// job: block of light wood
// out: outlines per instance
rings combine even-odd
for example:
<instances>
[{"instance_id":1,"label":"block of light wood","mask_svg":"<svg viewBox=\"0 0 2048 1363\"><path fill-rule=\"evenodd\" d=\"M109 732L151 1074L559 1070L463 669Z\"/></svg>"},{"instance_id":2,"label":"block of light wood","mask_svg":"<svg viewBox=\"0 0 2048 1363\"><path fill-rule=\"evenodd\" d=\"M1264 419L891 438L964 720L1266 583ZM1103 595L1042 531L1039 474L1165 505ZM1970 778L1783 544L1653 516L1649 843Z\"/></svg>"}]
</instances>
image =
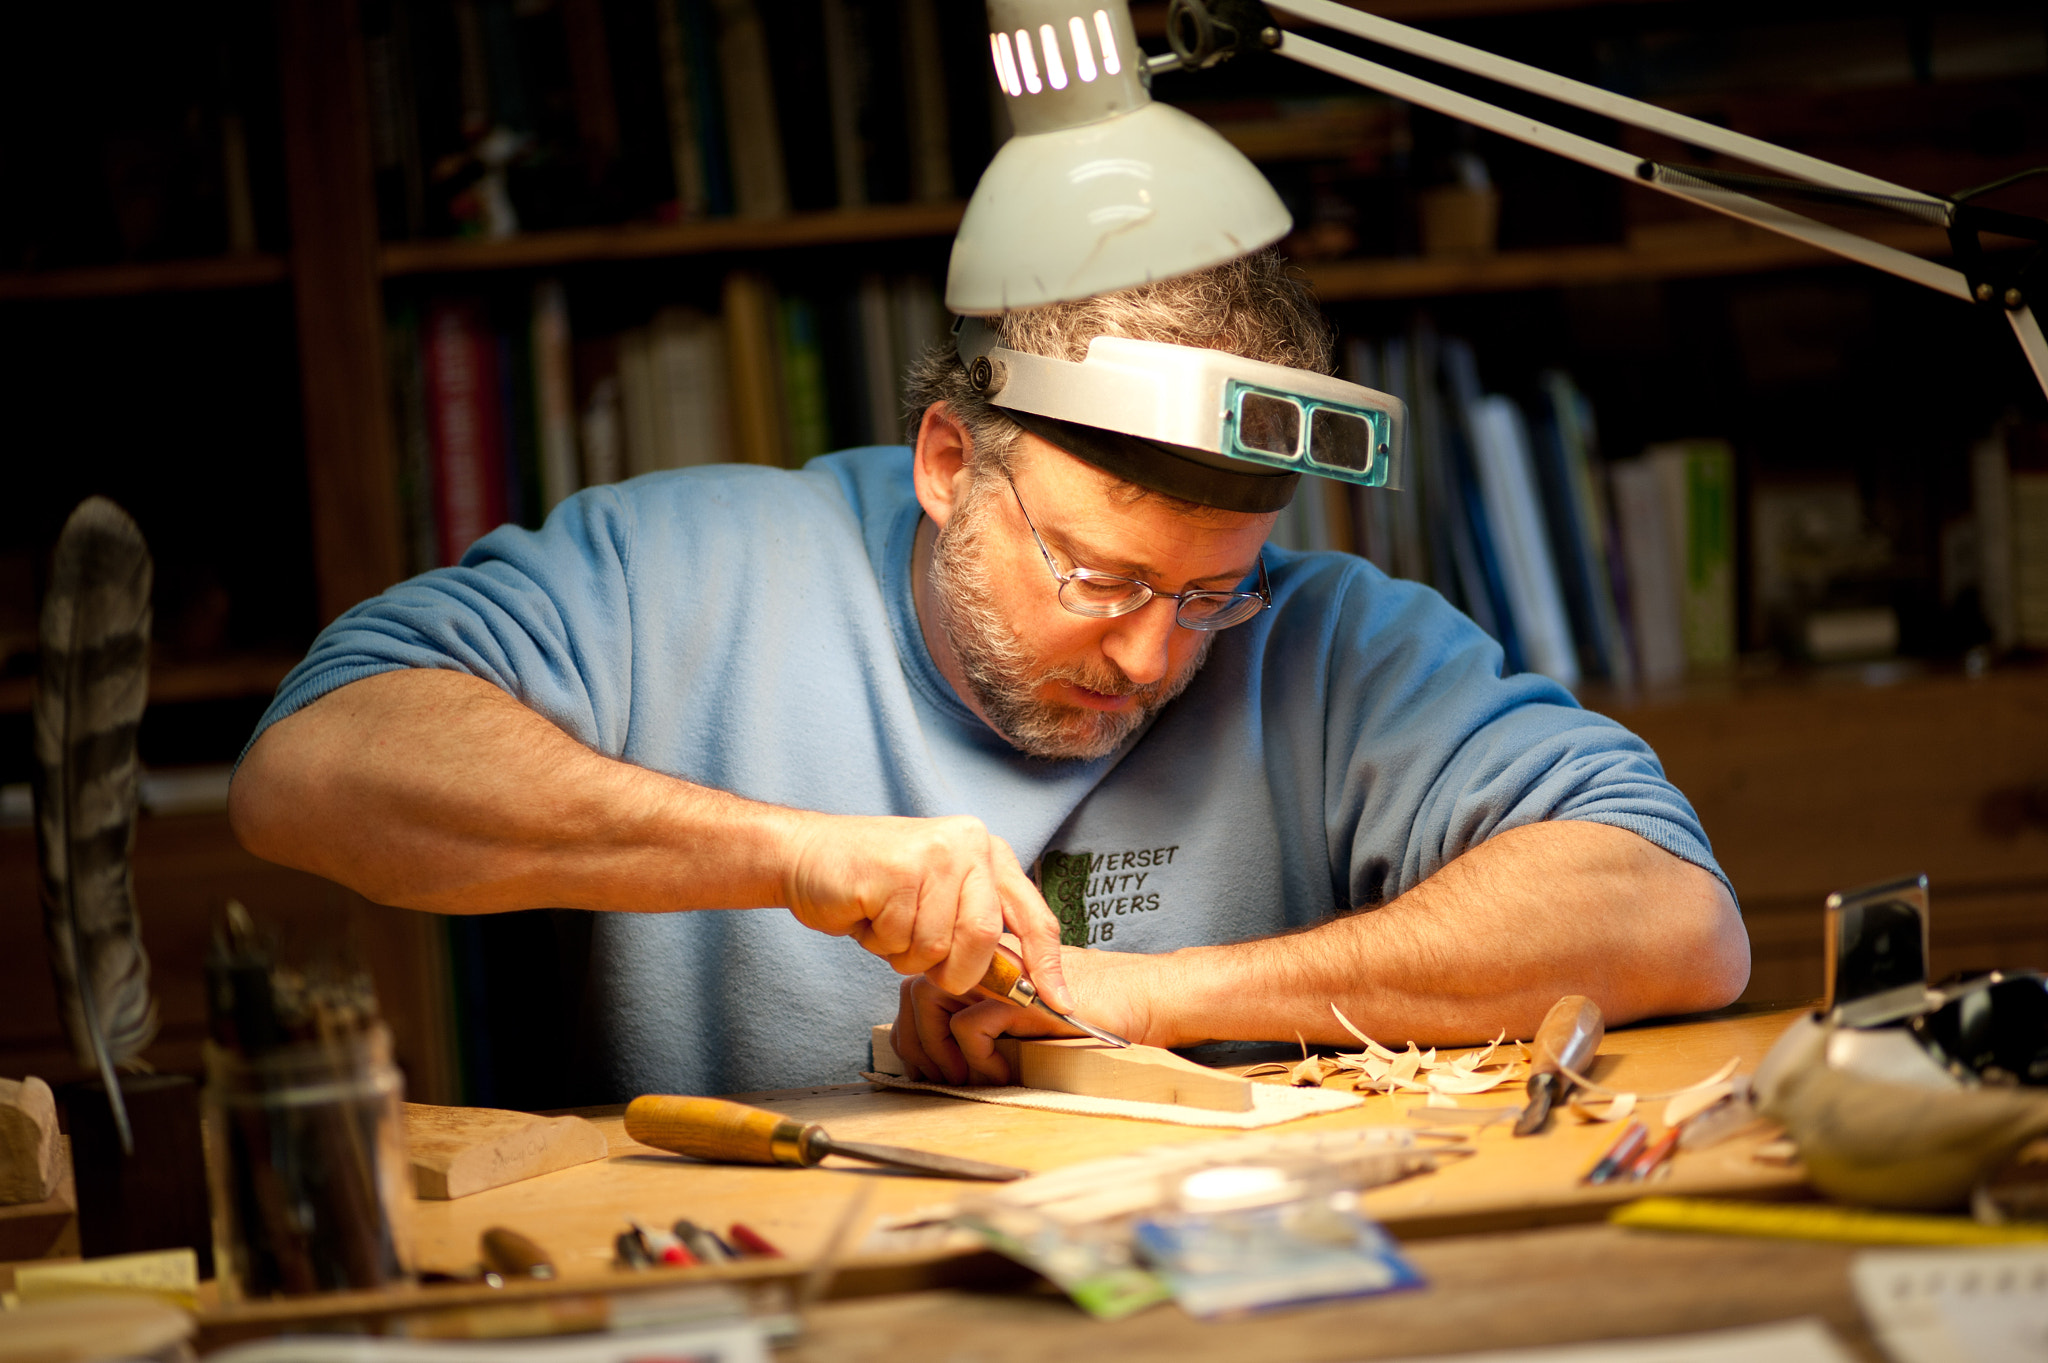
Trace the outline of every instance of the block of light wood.
<instances>
[{"instance_id":1,"label":"block of light wood","mask_svg":"<svg viewBox=\"0 0 2048 1363\"><path fill-rule=\"evenodd\" d=\"M454 1199L605 1157L608 1143L597 1127L579 1116L547 1117L496 1109L446 1107L409 1103L404 1105L405 1130L417 1197L436 1200Z\"/></svg>"},{"instance_id":2,"label":"block of light wood","mask_svg":"<svg viewBox=\"0 0 2048 1363\"><path fill-rule=\"evenodd\" d=\"M1252 1110L1252 1081L1193 1063L1162 1048L1139 1045L1119 1049L1092 1038L1045 1040L1000 1037L995 1045L1011 1066L1014 1082L1024 1087L1089 1096L1235 1112ZM891 1043L889 1024L875 1026L871 1041L877 1072L899 1074L906 1072Z\"/></svg>"},{"instance_id":3,"label":"block of light wood","mask_svg":"<svg viewBox=\"0 0 2048 1363\"><path fill-rule=\"evenodd\" d=\"M44 1202L54 1196L59 1179L58 1124L52 1091L44 1080L33 1076L21 1081L0 1079L0 1205L18 1205Z\"/></svg>"}]
</instances>

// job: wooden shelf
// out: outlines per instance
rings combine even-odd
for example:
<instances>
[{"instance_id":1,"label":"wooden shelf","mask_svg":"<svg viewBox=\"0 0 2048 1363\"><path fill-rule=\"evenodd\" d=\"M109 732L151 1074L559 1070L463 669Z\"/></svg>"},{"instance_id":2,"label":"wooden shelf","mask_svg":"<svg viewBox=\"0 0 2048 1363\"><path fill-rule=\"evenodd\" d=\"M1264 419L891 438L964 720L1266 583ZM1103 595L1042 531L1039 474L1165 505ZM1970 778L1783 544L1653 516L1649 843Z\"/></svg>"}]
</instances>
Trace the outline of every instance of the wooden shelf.
<instances>
[{"instance_id":1,"label":"wooden shelf","mask_svg":"<svg viewBox=\"0 0 2048 1363\"><path fill-rule=\"evenodd\" d=\"M386 244L381 253L379 266L386 277L436 273L554 266L600 261L648 259L723 252L775 250L947 236L958 227L965 205L952 203L893 205L803 214L772 220L732 218L672 225L635 225L535 233L496 241L438 240Z\"/></svg>"},{"instance_id":2,"label":"wooden shelf","mask_svg":"<svg viewBox=\"0 0 2048 1363\"><path fill-rule=\"evenodd\" d=\"M150 704L181 703L269 696L299 659L297 655L245 654L198 662L155 664L150 673L148 697ZM32 708L36 682L33 677L0 678L0 714L22 714Z\"/></svg>"},{"instance_id":3,"label":"wooden shelf","mask_svg":"<svg viewBox=\"0 0 2048 1363\"><path fill-rule=\"evenodd\" d=\"M1410 24L1425 24L1436 21L1577 9L1609 4L1640 4L1663 3L1667 0L1339 0L1353 8L1367 10L1380 17ZM1162 0L1139 0L1131 6L1135 30L1140 38L1164 38L1168 5Z\"/></svg>"},{"instance_id":4,"label":"wooden shelf","mask_svg":"<svg viewBox=\"0 0 2048 1363\"><path fill-rule=\"evenodd\" d=\"M1707 223L1681 231L1663 231L1634 243L1507 252L1477 258L1389 258L1313 263L1302 266L1322 302L1419 298L1453 294L1519 291L1673 278L1745 274L1850 262L1805 244L1761 230ZM1950 253L1945 233L1933 228L1883 226L1866 233L1871 239L1920 255L1939 258Z\"/></svg>"},{"instance_id":5,"label":"wooden shelf","mask_svg":"<svg viewBox=\"0 0 2048 1363\"><path fill-rule=\"evenodd\" d=\"M288 277L288 261L281 255L246 255L49 270L0 272L0 300L74 299L251 287L280 283Z\"/></svg>"}]
</instances>

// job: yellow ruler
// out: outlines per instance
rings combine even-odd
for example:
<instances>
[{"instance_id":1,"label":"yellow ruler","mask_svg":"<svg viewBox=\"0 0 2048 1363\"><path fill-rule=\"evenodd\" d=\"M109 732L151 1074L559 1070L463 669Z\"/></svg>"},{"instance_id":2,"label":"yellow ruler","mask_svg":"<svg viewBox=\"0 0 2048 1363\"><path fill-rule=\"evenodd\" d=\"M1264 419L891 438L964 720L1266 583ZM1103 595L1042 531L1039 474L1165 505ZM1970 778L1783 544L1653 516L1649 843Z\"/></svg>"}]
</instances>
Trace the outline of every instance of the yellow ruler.
<instances>
[{"instance_id":1,"label":"yellow ruler","mask_svg":"<svg viewBox=\"0 0 2048 1363\"><path fill-rule=\"evenodd\" d=\"M2048 1241L2048 1224L2030 1223L1983 1225L1963 1216L1876 1212L1819 1204L1783 1204L1695 1198L1651 1197L1624 1204L1609 1215L1613 1223L1637 1228L1865 1244L1910 1245L1982 1245Z\"/></svg>"}]
</instances>

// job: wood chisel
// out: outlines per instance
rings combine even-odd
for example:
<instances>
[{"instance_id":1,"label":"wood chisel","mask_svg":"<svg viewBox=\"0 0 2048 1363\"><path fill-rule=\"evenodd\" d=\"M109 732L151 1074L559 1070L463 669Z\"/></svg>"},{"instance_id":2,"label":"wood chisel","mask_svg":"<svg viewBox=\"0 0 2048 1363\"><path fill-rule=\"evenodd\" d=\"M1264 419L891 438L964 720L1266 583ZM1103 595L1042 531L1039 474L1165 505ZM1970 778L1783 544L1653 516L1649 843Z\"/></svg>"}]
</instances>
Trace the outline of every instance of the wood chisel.
<instances>
[{"instance_id":1,"label":"wood chisel","mask_svg":"<svg viewBox=\"0 0 2048 1363\"><path fill-rule=\"evenodd\" d=\"M1573 995L1560 999L1545 1015L1533 1043L1532 1073L1527 1083L1528 1101L1513 1130L1516 1137L1537 1134L1547 1126L1554 1104L1568 1092L1573 1081L1560 1070L1583 1073L1604 1038L1604 1020L1598 1006L1585 996Z\"/></svg>"},{"instance_id":2,"label":"wood chisel","mask_svg":"<svg viewBox=\"0 0 2048 1363\"><path fill-rule=\"evenodd\" d=\"M720 1099L669 1095L643 1095L630 1102L625 1114L626 1134L642 1144L708 1161L810 1167L832 1154L912 1170L940 1177L992 1181L1010 1181L1027 1176L1027 1170L902 1147L836 1140L815 1123L802 1123L779 1114Z\"/></svg>"},{"instance_id":3,"label":"wood chisel","mask_svg":"<svg viewBox=\"0 0 2048 1363\"><path fill-rule=\"evenodd\" d=\"M1035 987L1024 974L1021 960L1006 948L998 946L988 969L976 989L990 996L1023 1007L1035 1007L1066 1024L1115 1047L1128 1048L1132 1043L1106 1030L1054 1009L1039 995Z\"/></svg>"}]
</instances>

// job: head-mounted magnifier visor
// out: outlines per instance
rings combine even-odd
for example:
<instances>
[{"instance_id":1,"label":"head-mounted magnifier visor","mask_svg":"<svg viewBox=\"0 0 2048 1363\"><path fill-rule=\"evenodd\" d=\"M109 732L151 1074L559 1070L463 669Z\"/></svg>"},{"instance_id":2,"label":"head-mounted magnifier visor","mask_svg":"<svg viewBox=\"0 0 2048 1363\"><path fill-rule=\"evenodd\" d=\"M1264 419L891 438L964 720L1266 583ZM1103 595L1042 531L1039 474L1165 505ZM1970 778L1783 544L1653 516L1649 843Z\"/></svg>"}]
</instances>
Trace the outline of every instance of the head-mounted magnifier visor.
<instances>
[{"instance_id":1,"label":"head-mounted magnifier visor","mask_svg":"<svg viewBox=\"0 0 2048 1363\"><path fill-rule=\"evenodd\" d=\"M956 348L974 386L997 407L1207 453L1226 468L1230 460L1291 473L1309 473L1369 487L1399 488L1406 415L1400 399L1324 375L1205 348L1108 336L1095 336L1080 363L1001 348L989 327L978 318L963 318L956 328Z\"/></svg>"}]
</instances>

